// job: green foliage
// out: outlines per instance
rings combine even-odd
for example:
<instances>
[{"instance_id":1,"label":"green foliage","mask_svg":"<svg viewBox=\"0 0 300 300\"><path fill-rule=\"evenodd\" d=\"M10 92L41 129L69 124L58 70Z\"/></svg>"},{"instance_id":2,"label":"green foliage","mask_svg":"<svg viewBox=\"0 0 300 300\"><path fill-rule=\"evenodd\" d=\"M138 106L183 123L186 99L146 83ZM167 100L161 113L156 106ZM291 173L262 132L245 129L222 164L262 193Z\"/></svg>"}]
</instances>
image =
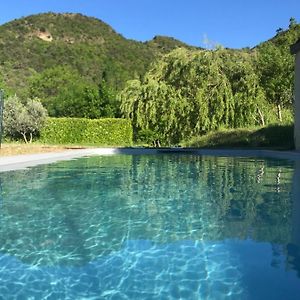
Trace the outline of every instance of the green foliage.
<instances>
[{"instance_id":1,"label":"green foliage","mask_svg":"<svg viewBox=\"0 0 300 300\"><path fill-rule=\"evenodd\" d=\"M34 76L31 80L30 87L30 95L32 96L39 97L43 102L48 111L50 116L54 116L59 117L63 116L80 117L86 117L95 118L100 117L100 103L97 103L97 88L84 80L77 71L65 66L58 66L46 70L43 72Z\"/></svg>"},{"instance_id":2,"label":"green foliage","mask_svg":"<svg viewBox=\"0 0 300 300\"><path fill-rule=\"evenodd\" d=\"M165 144L173 144L190 137L199 135L220 128L233 128L257 126L263 126L279 122L284 124L293 122L292 103L292 97L294 77L294 60L289 51L289 46L298 39L300 32L300 26L292 18L289 30L280 30L274 38L260 45L252 50L248 49L241 50L219 49L212 51L177 49L162 57L146 74L142 80L129 82L120 95L122 113L127 117L132 119L135 135L141 130L148 129L158 133Z\"/></svg>"},{"instance_id":3,"label":"green foliage","mask_svg":"<svg viewBox=\"0 0 300 300\"><path fill-rule=\"evenodd\" d=\"M194 137L187 141L182 142L183 146L191 147L208 148L218 148L247 147L251 148L255 147L257 148L259 147L285 150L289 150L294 149L293 126L291 125L273 125L268 127L249 129L251 128L245 129L241 128L237 129L231 129L215 131L209 133L200 137Z\"/></svg>"},{"instance_id":4,"label":"green foliage","mask_svg":"<svg viewBox=\"0 0 300 300\"><path fill-rule=\"evenodd\" d=\"M288 30L278 29L276 36L252 49L233 50L219 48L212 52L189 46L177 40L157 35L153 40L143 43L125 39L106 24L96 19L77 14L62 14L48 13L26 17L0 26L0 59L2 63L0 67L0 87L5 85L8 94L17 94L23 98L39 97L52 117L85 117L89 118L110 117L120 117L121 113L126 116L132 118L136 139L140 130L150 130L158 134L165 144L177 143L184 138L200 134L223 127L227 128L269 124L280 121L286 123L286 116L290 121L292 104L294 61L288 47L299 39L300 33L300 25L291 17Z\"/></svg>"},{"instance_id":5,"label":"green foliage","mask_svg":"<svg viewBox=\"0 0 300 300\"><path fill-rule=\"evenodd\" d=\"M135 128L135 133L141 129L147 129L158 133L162 140L168 143L172 140L181 140L181 131L180 129L183 123L179 120L184 114L185 101L181 97L173 88L163 83L159 83L153 80L149 80L148 82L141 86L137 92L138 94L136 99L134 96L136 91L134 90L137 82L131 82L126 90L121 95L121 101L123 100L121 108L127 117L132 116ZM134 110L129 110L131 106Z\"/></svg>"},{"instance_id":6,"label":"green foliage","mask_svg":"<svg viewBox=\"0 0 300 300\"><path fill-rule=\"evenodd\" d=\"M120 113L119 104L115 90L114 90L110 87L109 86L105 79L103 79L99 85L99 93L98 97L100 102L100 113L101 117L105 117L109 118L116 117L120 117Z\"/></svg>"},{"instance_id":7,"label":"green foliage","mask_svg":"<svg viewBox=\"0 0 300 300\"><path fill-rule=\"evenodd\" d=\"M294 58L290 53L290 46L298 40L300 35L300 24L297 24L295 19L291 17L290 22L289 30L283 31L281 30L273 39L261 44L253 50L256 56L255 60L257 73L260 79L260 84L264 91L266 96L266 100L272 105L277 107L277 115L280 122L283 120L281 113L282 108L288 108L292 110L294 82Z\"/></svg>"},{"instance_id":8,"label":"green foliage","mask_svg":"<svg viewBox=\"0 0 300 300\"><path fill-rule=\"evenodd\" d=\"M151 40L146 42L145 44L150 45L148 46L154 47L161 51L161 52L165 54L177 48L184 48L192 50L200 49L201 48L194 47L186 44L180 41L170 37L162 36L156 36Z\"/></svg>"},{"instance_id":9,"label":"green foliage","mask_svg":"<svg viewBox=\"0 0 300 300\"><path fill-rule=\"evenodd\" d=\"M32 140L33 136L37 136L44 125L47 116L46 109L42 105L39 100L35 99L28 99L24 105L16 95L12 97L8 97L5 102L4 113L4 131L5 135L11 138L17 138L21 135L26 143L28 143L28 137L30 137L30 143Z\"/></svg>"},{"instance_id":10,"label":"green foliage","mask_svg":"<svg viewBox=\"0 0 300 300\"><path fill-rule=\"evenodd\" d=\"M138 143L145 144L149 146L153 146L155 145L155 141L160 139L157 133L156 133L149 129L141 129L137 134L136 140Z\"/></svg>"},{"instance_id":11,"label":"green foliage","mask_svg":"<svg viewBox=\"0 0 300 300\"><path fill-rule=\"evenodd\" d=\"M3 79L1 75L3 74L0 74L0 89L3 90L5 89L5 84Z\"/></svg>"},{"instance_id":12,"label":"green foliage","mask_svg":"<svg viewBox=\"0 0 300 300\"><path fill-rule=\"evenodd\" d=\"M106 80L109 86L118 91L124 87L126 81L143 76L151 63L161 54L178 46L185 46L180 42L175 42L170 38L164 37L165 43L170 43L167 50L152 43L144 43L126 39L116 32L108 25L97 19L77 14L63 14L47 13L25 17L0 26L1 43L0 48L0 59L3 63L0 67L0 73L4 74L8 87L19 94L26 93L28 86L28 78L47 69L57 66L65 65L80 74L85 80L98 85L101 79L102 72L106 72L107 76ZM42 36L50 36L52 40L42 40Z\"/></svg>"},{"instance_id":13,"label":"green foliage","mask_svg":"<svg viewBox=\"0 0 300 300\"><path fill-rule=\"evenodd\" d=\"M30 95L38 97L42 99L44 104L48 111L50 116L55 117L82 117L89 118L112 117L117 117L120 115L119 110L119 105L116 99L115 91L110 87L105 80L102 80L99 87L92 83L85 80L77 71L65 66L58 66L46 70L39 74L38 74L31 78L30 89Z\"/></svg>"},{"instance_id":14,"label":"green foliage","mask_svg":"<svg viewBox=\"0 0 300 300\"><path fill-rule=\"evenodd\" d=\"M296 19L293 17L290 18L289 28L292 29L296 27L297 23Z\"/></svg>"},{"instance_id":15,"label":"green foliage","mask_svg":"<svg viewBox=\"0 0 300 300\"><path fill-rule=\"evenodd\" d=\"M260 75L260 82L265 92L267 100L272 104L277 106L280 105L283 107L291 107L292 101L293 88L294 76L294 61L293 56L289 54L288 49L281 49L273 43L269 43L261 46L258 51L258 60L257 65L258 71Z\"/></svg>"},{"instance_id":16,"label":"green foliage","mask_svg":"<svg viewBox=\"0 0 300 300\"><path fill-rule=\"evenodd\" d=\"M225 50L218 50L222 61L222 69L230 83L232 93L234 100L234 121L233 127L239 127L252 126L257 124L261 125L265 125L265 114L264 110L266 101L264 91L259 84L259 78L255 71L252 55L246 52L231 51Z\"/></svg>"},{"instance_id":17,"label":"green foliage","mask_svg":"<svg viewBox=\"0 0 300 300\"><path fill-rule=\"evenodd\" d=\"M121 119L99 119L69 118L48 118L46 124L41 133L41 141L45 143L54 144L87 144L94 145L117 146L127 146L132 144L132 128L129 120Z\"/></svg>"},{"instance_id":18,"label":"green foliage","mask_svg":"<svg viewBox=\"0 0 300 300\"><path fill-rule=\"evenodd\" d=\"M169 144L177 143L181 140L190 136L199 134L222 127L235 127L259 124L258 110L263 110L264 93L259 86L259 81L251 62L251 57L247 54L231 54L226 50L221 49L217 51L191 51L184 49L176 49L156 63L146 75L142 82L136 80L130 82L120 95L121 107L124 116L132 119L135 132L146 128L158 133L164 143Z\"/></svg>"}]
</instances>

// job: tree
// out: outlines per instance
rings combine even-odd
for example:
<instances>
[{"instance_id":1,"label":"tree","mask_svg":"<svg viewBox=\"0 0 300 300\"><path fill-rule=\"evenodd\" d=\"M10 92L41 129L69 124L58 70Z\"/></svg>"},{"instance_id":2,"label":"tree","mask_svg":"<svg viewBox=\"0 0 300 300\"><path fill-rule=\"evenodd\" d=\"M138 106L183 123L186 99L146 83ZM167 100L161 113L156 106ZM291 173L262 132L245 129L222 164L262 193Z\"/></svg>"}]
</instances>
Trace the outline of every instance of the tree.
<instances>
[{"instance_id":1,"label":"tree","mask_svg":"<svg viewBox=\"0 0 300 300\"><path fill-rule=\"evenodd\" d=\"M100 111L101 117L120 117L120 113L119 104L116 93L108 84L104 76L98 87L99 95Z\"/></svg>"},{"instance_id":2,"label":"tree","mask_svg":"<svg viewBox=\"0 0 300 300\"><path fill-rule=\"evenodd\" d=\"M276 31L276 34L278 34L282 32L283 32L283 28L279 27Z\"/></svg>"},{"instance_id":3,"label":"tree","mask_svg":"<svg viewBox=\"0 0 300 300\"><path fill-rule=\"evenodd\" d=\"M164 81L171 86L185 99L188 104L188 109L185 123L186 127L186 131L192 134L198 134L209 130L216 129L221 126L228 126L232 123L233 111L233 101L229 83L224 73L221 68L222 62L219 57L219 51L188 51L184 49L177 49L167 55L159 62L147 73L146 78L153 78L160 82Z\"/></svg>"},{"instance_id":4,"label":"tree","mask_svg":"<svg viewBox=\"0 0 300 300\"><path fill-rule=\"evenodd\" d=\"M124 115L132 119L133 120L135 137L139 131L149 130L166 144L177 143L183 138L186 124L184 120L187 104L185 100L172 86L149 79L149 80L142 85L137 80L129 82L125 90L121 93L120 97L122 102L121 109Z\"/></svg>"},{"instance_id":5,"label":"tree","mask_svg":"<svg viewBox=\"0 0 300 300\"><path fill-rule=\"evenodd\" d=\"M289 29L295 28L295 27L297 24L297 22L295 18L293 17L291 17L289 21Z\"/></svg>"},{"instance_id":6,"label":"tree","mask_svg":"<svg viewBox=\"0 0 300 300\"><path fill-rule=\"evenodd\" d=\"M30 89L30 97L37 97L41 99L43 104L46 108L50 116L57 117L81 117L96 118L100 117L100 104L98 100L98 94L96 85L86 81L77 71L65 66L59 66L44 70L43 72L31 78Z\"/></svg>"},{"instance_id":7,"label":"tree","mask_svg":"<svg viewBox=\"0 0 300 300\"><path fill-rule=\"evenodd\" d=\"M234 55L223 49L212 51L191 51L184 49L177 49L161 58L145 76L142 81L136 80L128 82L127 86L120 95L121 109L124 116L132 119L133 126L136 133L142 130L150 130L159 135L165 143L172 144L176 143L191 136L200 134L223 127L229 128L246 126L264 122L260 101L264 100L264 94L259 85L259 81L252 64L250 54L240 55Z\"/></svg>"},{"instance_id":8,"label":"tree","mask_svg":"<svg viewBox=\"0 0 300 300\"><path fill-rule=\"evenodd\" d=\"M257 51L257 68L260 79L260 84L265 92L266 98L269 103L277 108L278 121L282 122L282 108L284 107L291 108L293 99L292 96L293 92L294 72L294 64L292 55L290 55L289 50L285 47L281 47L272 43L265 43Z\"/></svg>"},{"instance_id":9,"label":"tree","mask_svg":"<svg viewBox=\"0 0 300 300\"><path fill-rule=\"evenodd\" d=\"M46 110L38 99L27 99L25 106L17 96L13 96L7 98L5 102L4 117L4 130L5 134L13 138L15 138L21 135L26 143L30 142L31 144L34 135L37 135L44 124L47 116Z\"/></svg>"},{"instance_id":10,"label":"tree","mask_svg":"<svg viewBox=\"0 0 300 300\"><path fill-rule=\"evenodd\" d=\"M234 128L257 125L265 126L264 106L265 108L265 95L263 90L259 83L259 77L256 72L253 61L253 58L251 54L244 52L240 52L225 50L219 52L222 60L222 68L226 75L230 83L234 101Z\"/></svg>"},{"instance_id":11,"label":"tree","mask_svg":"<svg viewBox=\"0 0 300 300\"><path fill-rule=\"evenodd\" d=\"M50 116L57 117L83 117L87 118L114 117L119 116L119 104L116 99L116 94L112 88L110 87L105 79L102 80L99 86L84 79L77 71L65 66L60 66L48 69L32 78L30 88L30 94L41 99L48 111Z\"/></svg>"},{"instance_id":12,"label":"tree","mask_svg":"<svg viewBox=\"0 0 300 300\"><path fill-rule=\"evenodd\" d=\"M216 89L213 88L208 91L206 83L202 79L206 78L211 69L208 66L208 59L203 52L190 52L183 49L177 49L168 55L164 56L146 75L142 83L137 80L130 82L121 94L121 108L124 116L132 118L134 128L137 133L140 130L149 129L158 134L163 141L168 144L177 143L188 135L211 129L218 123L220 116L218 113L213 113L215 106L213 101L217 98L213 94ZM222 77L211 75L212 80L222 81ZM218 106L222 107L218 101Z\"/></svg>"}]
</instances>

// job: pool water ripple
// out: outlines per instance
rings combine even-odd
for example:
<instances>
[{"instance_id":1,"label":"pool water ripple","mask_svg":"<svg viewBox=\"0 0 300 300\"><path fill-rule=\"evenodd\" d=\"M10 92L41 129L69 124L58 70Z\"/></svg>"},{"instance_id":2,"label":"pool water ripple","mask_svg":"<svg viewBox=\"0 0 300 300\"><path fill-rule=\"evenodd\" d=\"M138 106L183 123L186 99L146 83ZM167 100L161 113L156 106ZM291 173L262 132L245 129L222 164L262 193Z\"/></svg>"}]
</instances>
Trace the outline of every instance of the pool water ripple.
<instances>
[{"instance_id":1,"label":"pool water ripple","mask_svg":"<svg viewBox=\"0 0 300 300\"><path fill-rule=\"evenodd\" d=\"M1 294L4 298L10 295L28 295L41 299L51 296L66 298L79 297L85 297L88 290L89 297L114 294L118 293L132 299L142 298L146 295L156 298L170 297L171 294L174 299L181 297L188 299L199 299L199 297L215 297L219 299L228 295L240 295L242 291L239 286L241 275L237 265L229 255L228 249L221 245L197 243L187 241L166 245L155 245L150 241L137 241L131 240L126 243L121 251L97 259L79 267L37 266L33 267L7 255L0 258L1 270L1 281L3 285L0 289ZM230 270L230 277L226 275L226 282L221 274L227 274L226 270ZM211 257L216 250L218 259ZM11 288L6 290L6 282Z\"/></svg>"},{"instance_id":2,"label":"pool water ripple","mask_svg":"<svg viewBox=\"0 0 300 300\"><path fill-rule=\"evenodd\" d=\"M177 155L144 156L116 155L108 157L102 156L68 161L0 174L0 299L268 299L295 299L300 290L299 242L294 238L299 233L298 210L300 198L294 183L299 179L299 168L291 161Z\"/></svg>"}]
</instances>

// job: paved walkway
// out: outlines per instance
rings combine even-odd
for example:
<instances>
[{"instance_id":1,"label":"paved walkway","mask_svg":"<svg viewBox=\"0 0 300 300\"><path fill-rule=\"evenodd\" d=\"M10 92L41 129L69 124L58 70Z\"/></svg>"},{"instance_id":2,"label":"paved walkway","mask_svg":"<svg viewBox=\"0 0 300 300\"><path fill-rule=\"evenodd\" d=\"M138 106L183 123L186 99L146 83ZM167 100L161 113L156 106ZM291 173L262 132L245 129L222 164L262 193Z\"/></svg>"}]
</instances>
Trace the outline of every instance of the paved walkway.
<instances>
[{"instance_id":1,"label":"paved walkway","mask_svg":"<svg viewBox=\"0 0 300 300\"><path fill-rule=\"evenodd\" d=\"M89 156L99 154L113 154L115 151L115 149L109 148L104 148L99 151L101 149L86 149L70 150L59 152L55 152L36 154L28 154L24 155L8 156L0 157L0 172L12 170L23 169L32 166L51 163L61 160L68 160L76 158L85 156Z\"/></svg>"}]
</instances>

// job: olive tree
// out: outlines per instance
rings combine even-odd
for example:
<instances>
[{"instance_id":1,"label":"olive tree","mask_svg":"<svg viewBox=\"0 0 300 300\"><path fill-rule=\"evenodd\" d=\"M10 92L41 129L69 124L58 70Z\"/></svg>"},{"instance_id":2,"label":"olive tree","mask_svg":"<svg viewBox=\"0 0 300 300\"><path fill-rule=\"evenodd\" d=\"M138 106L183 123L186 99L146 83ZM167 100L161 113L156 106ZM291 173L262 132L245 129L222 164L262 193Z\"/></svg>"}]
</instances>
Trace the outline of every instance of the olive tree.
<instances>
[{"instance_id":1,"label":"olive tree","mask_svg":"<svg viewBox=\"0 0 300 300\"><path fill-rule=\"evenodd\" d=\"M46 110L38 99L28 99L24 105L16 95L6 98L4 106L4 131L5 135L10 137L15 138L22 136L26 143L31 143L34 135L37 135L44 124L46 120L47 114Z\"/></svg>"}]
</instances>

